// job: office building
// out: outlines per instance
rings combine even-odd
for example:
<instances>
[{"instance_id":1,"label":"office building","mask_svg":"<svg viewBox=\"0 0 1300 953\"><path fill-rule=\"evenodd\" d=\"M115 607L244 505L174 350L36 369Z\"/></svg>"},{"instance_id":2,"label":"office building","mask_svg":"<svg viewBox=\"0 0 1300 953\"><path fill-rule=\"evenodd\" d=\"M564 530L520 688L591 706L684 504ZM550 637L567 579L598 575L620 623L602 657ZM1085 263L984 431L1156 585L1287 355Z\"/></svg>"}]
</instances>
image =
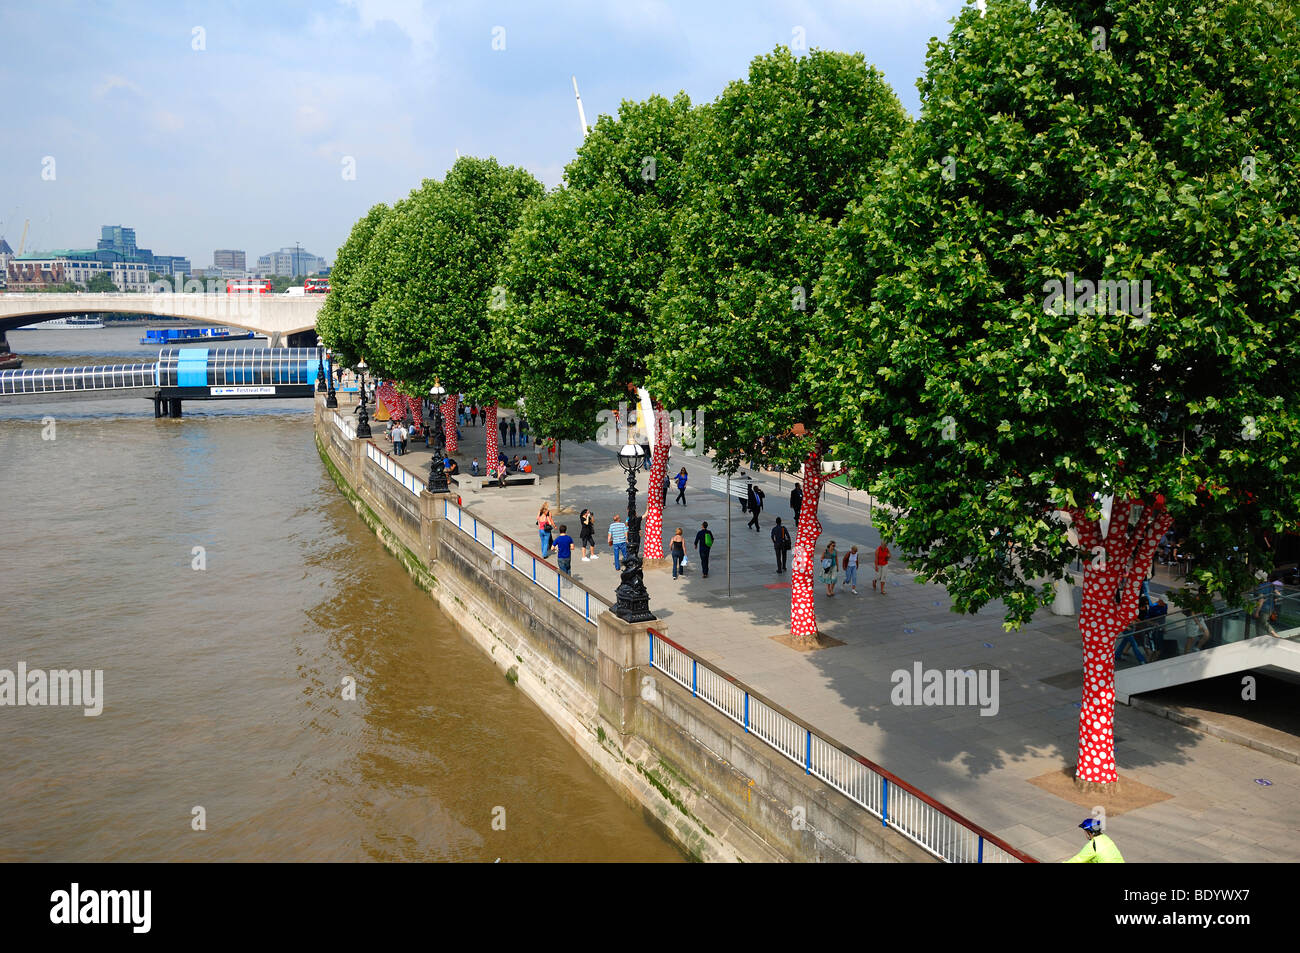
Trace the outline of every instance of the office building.
<instances>
[{"instance_id":1,"label":"office building","mask_svg":"<svg viewBox=\"0 0 1300 953\"><path fill-rule=\"evenodd\" d=\"M218 249L213 252L213 268L237 272L242 275L246 269L246 254L244 250L224 249Z\"/></svg>"}]
</instances>

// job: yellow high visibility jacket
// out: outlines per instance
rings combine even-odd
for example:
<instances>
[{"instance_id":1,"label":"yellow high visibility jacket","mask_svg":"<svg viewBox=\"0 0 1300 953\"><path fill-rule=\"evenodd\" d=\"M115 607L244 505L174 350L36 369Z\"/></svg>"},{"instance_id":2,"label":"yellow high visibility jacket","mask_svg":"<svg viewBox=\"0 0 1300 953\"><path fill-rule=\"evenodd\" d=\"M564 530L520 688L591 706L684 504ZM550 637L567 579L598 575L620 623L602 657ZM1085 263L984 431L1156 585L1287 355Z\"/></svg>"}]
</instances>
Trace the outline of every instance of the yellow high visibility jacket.
<instances>
[{"instance_id":1,"label":"yellow high visibility jacket","mask_svg":"<svg viewBox=\"0 0 1300 953\"><path fill-rule=\"evenodd\" d=\"M1107 835L1103 833L1090 838L1088 842L1078 854L1066 861L1066 863L1124 863L1123 857L1112 839Z\"/></svg>"}]
</instances>

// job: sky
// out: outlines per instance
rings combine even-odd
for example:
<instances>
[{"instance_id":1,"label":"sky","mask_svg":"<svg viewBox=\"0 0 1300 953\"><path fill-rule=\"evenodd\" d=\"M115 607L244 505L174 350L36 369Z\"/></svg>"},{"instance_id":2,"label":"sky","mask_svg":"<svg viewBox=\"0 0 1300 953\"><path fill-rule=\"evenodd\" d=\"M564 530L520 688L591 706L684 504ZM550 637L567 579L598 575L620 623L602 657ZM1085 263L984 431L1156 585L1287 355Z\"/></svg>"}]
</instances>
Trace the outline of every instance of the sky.
<instances>
[{"instance_id":1,"label":"sky","mask_svg":"<svg viewBox=\"0 0 1300 953\"><path fill-rule=\"evenodd\" d=\"M296 243L332 261L356 220L377 202L393 203L429 177L441 179L459 154L487 156L527 169L550 187L557 186L582 137L570 76L576 75L589 125L623 101L685 91L695 103L712 101L730 81L745 77L750 60L781 45L860 52L883 72L909 113L920 109L916 86L931 37L946 37L965 0L641 0L496 2L411 0L321 0L317 2L43 2L0 6L0 77L9 105L0 145L0 233L17 249L25 219L31 219L27 251L94 247L102 224L134 226L139 245L159 254L188 256L196 268L210 266L214 248L244 249L252 265L258 255Z\"/></svg>"}]
</instances>

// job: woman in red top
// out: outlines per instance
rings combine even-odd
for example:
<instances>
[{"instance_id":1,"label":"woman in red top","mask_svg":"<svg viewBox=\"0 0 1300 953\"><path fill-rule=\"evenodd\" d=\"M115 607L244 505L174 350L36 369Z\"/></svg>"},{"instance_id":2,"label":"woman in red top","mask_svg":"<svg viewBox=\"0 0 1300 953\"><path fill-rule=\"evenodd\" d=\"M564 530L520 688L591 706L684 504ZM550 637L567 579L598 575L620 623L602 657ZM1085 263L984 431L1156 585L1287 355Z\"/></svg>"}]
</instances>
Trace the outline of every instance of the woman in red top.
<instances>
[{"instance_id":1,"label":"woman in red top","mask_svg":"<svg viewBox=\"0 0 1300 953\"><path fill-rule=\"evenodd\" d=\"M890 551L883 541L875 550L875 576L873 580L873 591L879 583L879 593L884 594L888 563Z\"/></svg>"}]
</instances>

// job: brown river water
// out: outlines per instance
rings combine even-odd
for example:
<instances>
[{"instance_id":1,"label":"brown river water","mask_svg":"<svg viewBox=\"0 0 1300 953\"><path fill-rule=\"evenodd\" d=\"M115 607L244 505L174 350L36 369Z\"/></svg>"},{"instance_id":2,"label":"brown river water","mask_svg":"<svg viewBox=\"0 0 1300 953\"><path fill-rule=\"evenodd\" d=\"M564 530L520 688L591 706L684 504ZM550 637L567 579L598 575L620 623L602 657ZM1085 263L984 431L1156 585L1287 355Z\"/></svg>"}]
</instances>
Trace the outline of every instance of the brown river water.
<instances>
[{"instance_id":1,"label":"brown river water","mask_svg":"<svg viewBox=\"0 0 1300 953\"><path fill-rule=\"evenodd\" d=\"M151 402L140 399L0 407L0 670L103 670L102 713L92 718L73 706L0 706L0 861L678 861L682 856L604 783L540 713L411 581L335 488L316 453L307 401L186 402L183 420L153 419ZM7 339L30 367L152 361L157 350L139 346L140 327L10 332ZM355 679L356 700L344 699L344 677ZM193 829L201 807L207 830Z\"/></svg>"}]
</instances>

